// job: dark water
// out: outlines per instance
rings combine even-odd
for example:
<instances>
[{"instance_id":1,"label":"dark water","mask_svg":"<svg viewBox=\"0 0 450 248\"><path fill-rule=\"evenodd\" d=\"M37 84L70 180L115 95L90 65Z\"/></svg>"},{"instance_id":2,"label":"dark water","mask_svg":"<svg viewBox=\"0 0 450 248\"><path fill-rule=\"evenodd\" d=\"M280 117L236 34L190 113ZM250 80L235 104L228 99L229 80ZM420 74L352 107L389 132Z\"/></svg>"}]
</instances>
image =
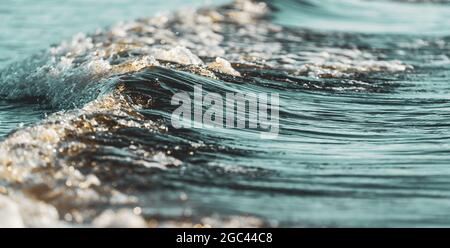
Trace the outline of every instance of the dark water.
<instances>
[{"instance_id":1,"label":"dark water","mask_svg":"<svg viewBox=\"0 0 450 248\"><path fill-rule=\"evenodd\" d=\"M101 211L128 208L141 215L149 225L172 226L200 223L215 226L281 226L285 227L374 226L449 226L450 197L449 94L450 64L449 5L445 2L363 1L297 1L291 0L256 4L243 0L233 5L145 20L88 36L75 38L71 45L65 44L11 66L1 73L0 93L7 101L18 102L24 99L34 99L37 106L54 109L57 113L6 137L0 148L1 161L15 173L0 172L7 190L12 198L24 195L54 207L65 224L95 224ZM262 140L258 131L247 129L175 129L170 124L170 116L175 107L170 104L171 95L181 91L193 91L194 85L202 85L204 91L223 94L227 92L279 93L280 99L280 132L277 139ZM217 56L226 59L241 76L228 75L225 70L208 66Z\"/></svg>"},{"instance_id":2,"label":"dark water","mask_svg":"<svg viewBox=\"0 0 450 248\"><path fill-rule=\"evenodd\" d=\"M36 122L45 117L46 112L52 112L44 107L34 104L5 102L0 102L0 111L1 115L0 128L0 133L2 136L0 139L4 139L4 136L13 130L19 128L24 125Z\"/></svg>"}]
</instances>

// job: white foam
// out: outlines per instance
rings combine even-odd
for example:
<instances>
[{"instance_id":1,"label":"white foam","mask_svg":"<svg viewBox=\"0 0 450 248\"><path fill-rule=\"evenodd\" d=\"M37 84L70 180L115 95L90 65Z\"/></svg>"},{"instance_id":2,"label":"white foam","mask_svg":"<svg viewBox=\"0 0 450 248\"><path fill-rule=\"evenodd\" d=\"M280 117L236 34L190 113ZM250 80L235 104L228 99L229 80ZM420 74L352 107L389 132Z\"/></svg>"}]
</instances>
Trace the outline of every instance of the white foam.
<instances>
[{"instance_id":1,"label":"white foam","mask_svg":"<svg viewBox=\"0 0 450 248\"><path fill-rule=\"evenodd\" d=\"M93 227L102 228L143 228L147 227L145 220L140 216L136 215L132 210L126 209L122 209L117 211L109 210L105 211L92 222Z\"/></svg>"},{"instance_id":2,"label":"white foam","mask_svg":"<svg viewBox=\"0 0 450 248\"><path fill-rule=\"evenodd\" d=\"M17 203L13 201L7 197L2 195L0 195L0 228L18 228L23 227L25 226L22 219Z\"/></svg>"},{"instance_id":3,"label":"white foam","mask_svg":"<svg viewBox=\"0 0 450 248\"><path fill-rule=\"evenodd\" d=\"M54 207L44 203L33 200L21 195L16 195L12 197L8 197L0 194L0 227L8 227L12 228L23 227L48 227L65 226L59 219L58 213Z\"/></svg>"},{"instance_id":4,"label":"white foam","mask_svg":"<svg viewBox=\"0 0 450 248\"><path fill-rule=\"evenodd\" d=\"M173 62L186 65L199 65L203 64L203 62L199 57L194 54L188 49L185 47L179 46L175 46L177 47L166 49L160 48L156 48L151 50L151 53L156 59L161 60Z\"/></svg>"},{"instance_id":5,"label":"white foam","mask_svg":"<svg viewBox=\"0 0 450 248\"><path fill-rule=\"evenodd\" d=\"M218 57L217 57L213 63L208 64L208 68L227 74L240 77L242 75L232 67L230 62L222 58Z\"/></svg>"}]
</instances>

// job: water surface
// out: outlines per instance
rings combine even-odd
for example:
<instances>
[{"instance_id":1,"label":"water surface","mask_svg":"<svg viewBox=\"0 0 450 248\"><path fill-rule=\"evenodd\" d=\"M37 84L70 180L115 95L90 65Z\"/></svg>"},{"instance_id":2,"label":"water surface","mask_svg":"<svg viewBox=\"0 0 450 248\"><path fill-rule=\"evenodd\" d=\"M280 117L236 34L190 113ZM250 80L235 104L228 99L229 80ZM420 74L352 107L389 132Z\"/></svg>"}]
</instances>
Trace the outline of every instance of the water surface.
<instances>
[{"instance_id":1,"label":"water surface","mask_svg":"<svg viewBox=\"0 0 450 248\"><path fill-rule=\"evenodd\" d=\"M35 98L34 105L58 112L36 124L21 128L0 144L1 161L15 173L0 171L2 183L16 203L23 194L47 205L42 215L60 224L105 226L106 220L118 218L114 211L124 208L141 217L151 226L172 226L201 224L216 226L346 227L351 226L449 226L450 194L449 118L450 40L447 15L450 7L447 2L362 1L291 1L257 3L242 1L222 7L207 7L196 12L188 11L121 24L90 35L78 35L69 42L54 45L48 50L7 67L2 71L0 93L6 101L17 103ZM280 95L280 132L278 138L270 141L260 139L260 132L248 129L174 129L170 124L170 115L175 108L169 101L174 93L193 90L194 85L202 85L205 92L276 93ZM218 56L229 61L230 65L211 66ZM59 216L54 217L47 208L55 209ZM44 225L38 221L24 225ZM10 113L6 103L3 113ZM238 73L230 75L230 67Z\"/></svg>"}]
</instances>

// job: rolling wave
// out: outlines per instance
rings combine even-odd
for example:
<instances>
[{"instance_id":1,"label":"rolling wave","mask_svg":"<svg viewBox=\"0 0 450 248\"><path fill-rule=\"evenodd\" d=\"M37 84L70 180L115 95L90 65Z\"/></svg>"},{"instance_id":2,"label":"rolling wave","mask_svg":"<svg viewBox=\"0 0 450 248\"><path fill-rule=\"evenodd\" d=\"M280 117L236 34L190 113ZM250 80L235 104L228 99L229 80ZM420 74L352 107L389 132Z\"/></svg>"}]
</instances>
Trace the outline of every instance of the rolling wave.
<instances>
[{"instance_id":1,"label":"rolling wave","mask_svg":"<svg viewBox=\"0 0 450 248\"><path fill-rule=\"evenodd\" d=\"M0 144L0 201L7 202L10 223L28 226L82 225L105 226L192 226L196 224L219 226L365 226L448 225L450 220L444 216L449 207L448 200L448 113L450 101L448 95L449 37L417 35L423 26L410 21L406 30L400 15L385 35L379 34L383 18L364 13L362 22L346 26L352 16L330 15L327 10L343 13L342 7L362 8L363 1L347 1L341 6L331 1L256 2L240 0L225 6L168 14L117 25L90 35L82 34L3 70L0 75L0 94L5 100L33 102L53 111L53 115L9 133ZM280 132L278 138L269 142L261 140L258 131L245 129L175 129L170 124L170 116L175 107L169 102L176 92L193 90L194 85L202 85L204 91L222 94L228 92L278 93L280 97ZM414 3L390 2L383 6L400 6L405 9L417 9ZM337 26L329 33L318 27L331 22ZM446 6L434 14L440 15L447 10ZM397 34L400 29L414 34ZM380 9L381 2L369 2ZM426 3L434 10L437 5ZM292 18L293 9L299 15Z\"/></svg>"}]
</instances>

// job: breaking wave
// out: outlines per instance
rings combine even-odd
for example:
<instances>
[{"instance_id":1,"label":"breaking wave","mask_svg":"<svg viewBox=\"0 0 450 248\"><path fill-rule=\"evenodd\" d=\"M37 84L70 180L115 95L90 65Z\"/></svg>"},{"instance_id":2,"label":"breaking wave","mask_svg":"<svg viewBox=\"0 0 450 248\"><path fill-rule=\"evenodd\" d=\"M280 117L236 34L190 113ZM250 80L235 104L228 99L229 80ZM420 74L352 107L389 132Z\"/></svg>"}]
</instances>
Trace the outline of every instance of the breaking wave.
<instances>
[{"instance_id":1,"label":"breaking wave","mask_svg":"<svg viewBox=\"0 0 450 248\"><path fill-rule=\"evenodd\" d=\"M6 101L35 103L52 112L46 118L24 126L8 134L0 144L0 217L0 226L196 226L322 226L385 225L400 226L405 224L448 225L450 219L437 216L448 211L448 161L448 97L449 37L396 34L385 35L354 32L350 29L323 31L312 25L307 29L285 23L284 9L297 2L310 7L295 10L303 15L315 15L315 20L336 21L344 18L326 15L312 8L318 4L311 1L290 1L279 3L239 0L225 6L172 13L120 24L92 34L78 34L72 39L7 67L0 74L0 95ZM280 94L280 137L272 142L261 142L259 133L243 129L221 130L175 129L170 125L170 115L175 107L170 104L171 96L180 91L192 91L194 84L201 84L206 92L275 92ZM357 28L377 31L363 22ZM407 3L388 3L403 6ZM333 7L332 3L319 6Z\"/></svg>"}]
</instances>

